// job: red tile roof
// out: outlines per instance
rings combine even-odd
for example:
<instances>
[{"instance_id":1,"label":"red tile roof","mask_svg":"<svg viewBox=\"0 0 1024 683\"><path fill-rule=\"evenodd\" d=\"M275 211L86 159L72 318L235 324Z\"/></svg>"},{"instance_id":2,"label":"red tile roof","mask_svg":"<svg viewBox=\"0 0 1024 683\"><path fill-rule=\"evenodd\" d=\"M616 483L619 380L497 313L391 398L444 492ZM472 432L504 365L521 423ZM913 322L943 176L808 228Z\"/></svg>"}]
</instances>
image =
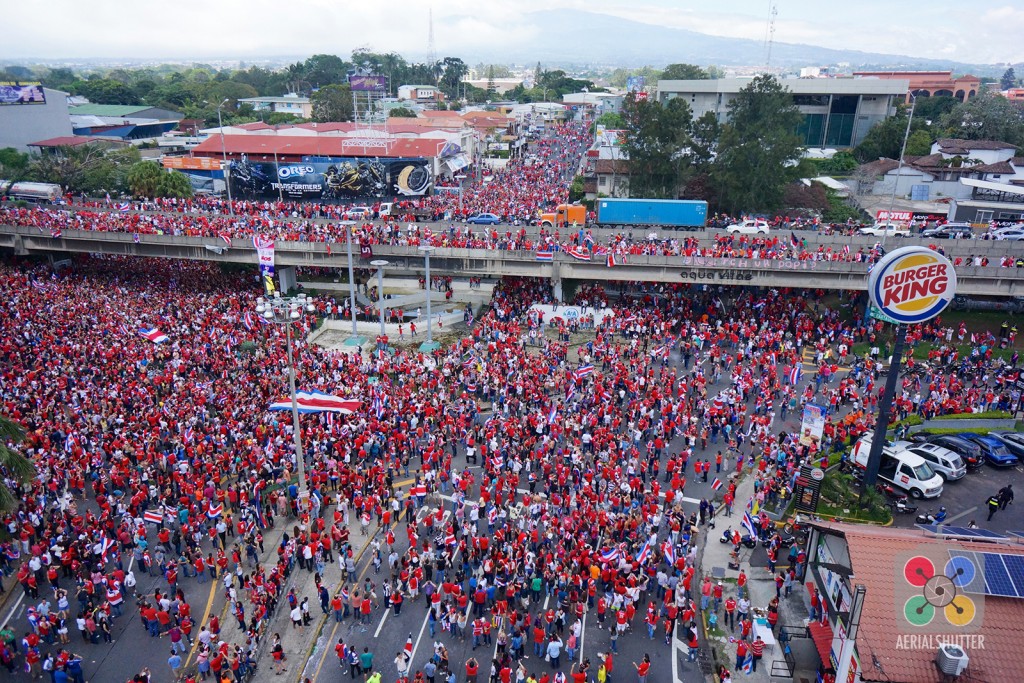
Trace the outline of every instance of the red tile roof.
<instances>
[{"instance_id":1,"label":"red tile roof","mask_svg":"<svg viewBox=\"0 0 1024 683\"><path fill-rule=\"evenodd\" d=\"M60 136L31 143L27 146L36 147L60 147L67 146L71 147L100 141L102 140L91 136Z\"/></svg>"},{"instance_id":2,"label":"red tile roof","mask_svg":"<svg viewBox=\"0 0 1024 683\"><path fill-rule=\"evenodd\" d=\"M292 135L270 136L246 135L225 135L223 139L224 152L232 156L244 154L257 157L272 157L275 153L280 157L311 156L429 157L435 157L446 141L442 139L394 139L386 146L359 145L356 139L339 136L300 136ZM202 156L218 156L222 154L221 137L214 134L205 140L193 150L194 154Z\"/></svg>"},{"instance_id":3,"label":"red tile roof","mask_svg":"<svg viewBox=\"0 0 1024 683\"><path fill-rule=\"evenodd\" d=\"M989 151L1007 149L1016 149L1016 145L1006 142L990 140L972 140L945 138L937 140L940 152L948 154L966 154L973 150L987 150Z\"/></svg>"},{"instance_id":4,"label":"red tile roof","mask_svg":"<svg viewBox=\"0 0 1024 683\"><path fill-rule=\"evenodd\" d=\"M899 638L909 627L902 615L903 594L897 591L905 558L916 554L947 559L949 549L1019 555L1024 557L1024 545L1005 543L984 543L935 538L920 531L838 523L822 523L819 527L840 532L846 537L853 574L851 583L864 585L867 589L857 641L863 680L910 683L935 683L943 680L935 664L936 649L903 647ZM980 634L984 636L984 647L965 647L970 661L964 680L981 681L1024 681L1024 657L1020 656L1020 630L1024 620L1024 599L971 595L979 607L980 624L975 628L950 626L943 632L952 635Z\"/></svg>"}]
</instances>

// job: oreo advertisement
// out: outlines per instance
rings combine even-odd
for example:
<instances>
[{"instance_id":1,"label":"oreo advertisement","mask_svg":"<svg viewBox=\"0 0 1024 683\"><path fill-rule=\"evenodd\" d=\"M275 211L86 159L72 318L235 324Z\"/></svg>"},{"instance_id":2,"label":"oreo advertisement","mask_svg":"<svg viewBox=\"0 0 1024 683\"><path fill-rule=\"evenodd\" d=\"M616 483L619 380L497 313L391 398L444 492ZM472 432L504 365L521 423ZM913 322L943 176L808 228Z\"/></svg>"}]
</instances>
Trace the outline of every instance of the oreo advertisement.
<instances>
[{"instance_id":1,"label":"oreo advertisement","mask_svg":"<svg viewBox=\"0 0 1024 683\"><path fill-rule=\"evenodd\" d=\"M234 197L273 199L281 195L290 199L328 200L336 199L421 197L428 194L433 182L429 161L423 158L393 159L342 158L326 162L298 162L290 163L254 162L245 158L230 163L230 182Z\"/></svg>"}]
</instances>

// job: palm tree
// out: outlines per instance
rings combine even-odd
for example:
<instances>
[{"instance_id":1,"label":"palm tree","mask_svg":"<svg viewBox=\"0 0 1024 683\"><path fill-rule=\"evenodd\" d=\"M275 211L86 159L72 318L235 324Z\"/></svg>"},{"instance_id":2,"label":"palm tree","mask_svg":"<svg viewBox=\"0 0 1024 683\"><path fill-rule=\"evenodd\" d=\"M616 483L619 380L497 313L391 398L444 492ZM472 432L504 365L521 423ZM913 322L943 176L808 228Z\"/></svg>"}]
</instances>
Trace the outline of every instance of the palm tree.
<instances>
[{"instance_id":1,"label":"palm tree","mask_svg":"<svg viewBox=\"0 0 1024 683\"><path fill-rule=\"evenodd\" d=\"M0 415L0 472L4 476L0 484L0 510L5 511L13 510L18 504L17 494L8 487L7 481L12 479L20 485L31 480L36 475L36 469L29 459L13 448L14 444L21 442L25 436L24 430L19 424L7 417Z\"/></svg>"}]
</instances>

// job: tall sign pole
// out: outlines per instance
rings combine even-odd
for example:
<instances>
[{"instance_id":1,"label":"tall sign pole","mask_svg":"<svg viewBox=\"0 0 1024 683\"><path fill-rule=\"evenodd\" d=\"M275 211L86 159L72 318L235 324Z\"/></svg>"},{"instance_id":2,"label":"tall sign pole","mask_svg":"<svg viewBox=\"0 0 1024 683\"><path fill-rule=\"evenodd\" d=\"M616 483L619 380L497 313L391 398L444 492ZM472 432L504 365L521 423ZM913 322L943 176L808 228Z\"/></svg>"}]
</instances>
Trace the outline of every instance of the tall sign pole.
<instances>
[{"instance_id":1,"label":"tall sign pole","mask_svg":"<svg viewBox=\"0 0 1024 683\"><path fill-rule=\"evenodd\" d=\"M877 419L862 485L862 492L873 490L876 482L887 431L891 409L901 367L906 335L906 325L924 322L940 314L951 302L955 294L957 279L953 266L944 256L925 247L912 246L894 250L879 260L870 270L868 278L868 294L871 303L896 326L893 353L884 390L880 398Z\"/></svg>"}]
</instances>

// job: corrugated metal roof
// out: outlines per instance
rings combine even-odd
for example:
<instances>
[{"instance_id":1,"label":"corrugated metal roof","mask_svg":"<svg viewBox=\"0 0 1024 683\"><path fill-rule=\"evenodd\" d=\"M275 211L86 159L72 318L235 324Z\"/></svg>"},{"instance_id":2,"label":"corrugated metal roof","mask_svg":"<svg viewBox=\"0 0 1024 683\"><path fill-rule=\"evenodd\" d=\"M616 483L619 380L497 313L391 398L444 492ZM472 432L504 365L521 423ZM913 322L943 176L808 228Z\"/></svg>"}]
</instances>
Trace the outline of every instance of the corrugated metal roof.
<instances>
[{"instance_id":1,"label":"corrugated metal roof","mask_svg":"<svg viewBox=\"0 0 1024 683\"><path fill-rule=\"evenodd\" d=\"M116 117L127 116L153 108L148 106L117 105L97 104L86 104L69 107L69 114L76 115L112 116Z\"/></svg>"},{"instance_id":2,"label":"corrugated metal roof","mask_svg":"<svg viewBox=\"0 0 1024 683\"><path fill-rule=\"evenodd\" d=\"M447 141L442 139L394 139L388 143L387 147L370 144L360 145L358 139L335 136L294 136L224 135L223 140L224 152L231 155L272 156L276 153L280 156L353 156L406 157L435 157ZM212 135L193 149L193 154L208 154L216 156L222 154L222 144L220 135Z\"/></svg>"}]
</instances>

